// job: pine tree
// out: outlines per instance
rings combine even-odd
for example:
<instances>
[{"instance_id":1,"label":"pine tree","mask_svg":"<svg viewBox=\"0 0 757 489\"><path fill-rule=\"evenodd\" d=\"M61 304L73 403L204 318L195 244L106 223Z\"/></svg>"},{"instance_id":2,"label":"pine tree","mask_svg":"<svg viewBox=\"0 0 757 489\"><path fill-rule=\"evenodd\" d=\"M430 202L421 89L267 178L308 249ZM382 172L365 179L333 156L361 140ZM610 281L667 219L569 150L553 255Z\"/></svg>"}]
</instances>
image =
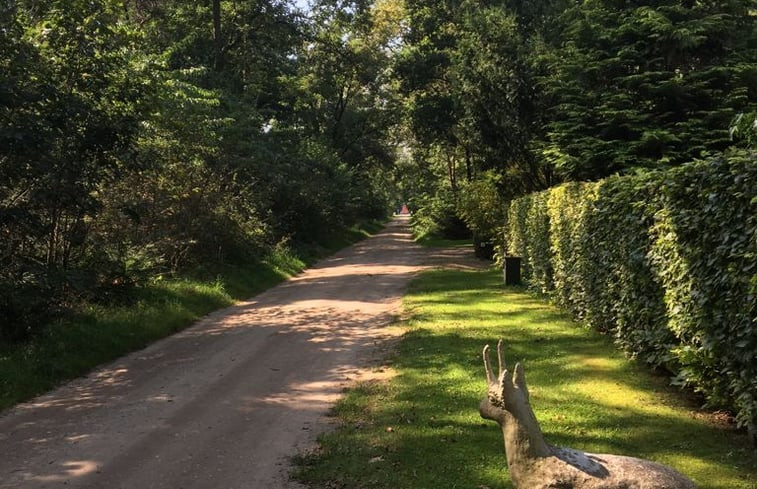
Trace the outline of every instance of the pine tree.
<instances>
[{"instance_id":1,"label":"pine tree","mask_svg":"<svg viewBox=\"0 0 757 489\"><path fill-rule=\"evenodd\" d=\"M551 53L553 76L545 80L547 93L555 101L549 114L548 134L542 153L567 179L592 179L640 167L656 167L679 164L725 148L730 144L729 123L740 110L753 110L757 71L754 54L754 22L745 1L717 2L680 2L669 0L662 2L627 2L597 1L578 4L565 11L561 18L564 34Z\"/></svg>"}]
</instances>

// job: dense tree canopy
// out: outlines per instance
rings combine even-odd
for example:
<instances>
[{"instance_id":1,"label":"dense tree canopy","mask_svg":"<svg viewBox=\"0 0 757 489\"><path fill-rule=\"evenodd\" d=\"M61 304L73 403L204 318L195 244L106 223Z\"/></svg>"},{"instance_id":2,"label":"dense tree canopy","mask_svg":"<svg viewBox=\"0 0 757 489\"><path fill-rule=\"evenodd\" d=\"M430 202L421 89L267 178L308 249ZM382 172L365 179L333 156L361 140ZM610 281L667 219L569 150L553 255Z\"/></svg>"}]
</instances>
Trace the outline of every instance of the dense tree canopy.
<instances>
[{"instance_id":1,"label":"dense tree canopy","mask_svg":"<svg viewBox=\"0 0 757 489\"><path fill-rule=\"evenodd\" d=\"M2 2L0 38L0 232L0 321L5 338L27 336L33 320L81 297L108 296L108 290L141 281L158 273L216 263L239 263L260 258L270 246L308 246L363 218L382 217L389 207L385 171L394 162L389 132L395 112L387 78L387 21L373 23L373 5L321 2L307 15L282 0L235 1L137 0L37 1Z\"/></svg>"},{"instance_id":2,"label":"dense tree canopy","mask_svg":"<svg viewBox=\"0 0 757 489\"><path fill-rule=\"evenodd\" d=\"M592 179L632 168L648 168L680 164L709 153L722 150L731 144L728 125L739 112L753 107L757 77L754 38L754 18L749 13L749 2L693 2L665 1L624 3L594 2L564 11L559 20L568 37L551 54L552 77L545 82L545 92L554 100L548 119L548 135L543 149L548 159L565 178Z\"/></svg>"},{"instance_id":3,"label":"dense tree canopy","mask_svg":"<svg viewBox=\"0 0 757 489\"><path fill-rule=\"evenodd\" d=\"M757 85L757 63L753 4L747 0L718 2L667 0L662 2L593 0L583 2L494 0L485 2L407 0L408 27L402 51L394 67L406 105L416 162L438 168L419 204L425 208L440 207L434 200L451 199L463 206L458 211L468 216L479 190L495 185L502 201L568 180L595 180L612 174L675 166L721 151L733 144L748 146L754 138L755 89ZM486 181L470 186L461 202L456 195L461 182ZM491 201L485 191L478 203L485 209ZM475 228L477 218L467 221Z\"/></svg>"},{"instance_id":4,"label":"dense tree canopy","mask_svg":"<svg viewBox=\"0 0 757 489\"><path fill-rule=\"evenodd\" d=\"M273 246L308 246L359 220L383 215L403 198L427 227L465 233L460 216L479 234L492 234L500 202L564 180L588 179L680 164L731 145L754 146L757 75L754 12L748 1L665 0L661 2L470 0L316 0L306 12L283 0L13 0L0 3L0 318L6 338L26 335L31 316L55 311L69 302L139 282L161 272L255 260Z\"/></svg>"}]
</instances>

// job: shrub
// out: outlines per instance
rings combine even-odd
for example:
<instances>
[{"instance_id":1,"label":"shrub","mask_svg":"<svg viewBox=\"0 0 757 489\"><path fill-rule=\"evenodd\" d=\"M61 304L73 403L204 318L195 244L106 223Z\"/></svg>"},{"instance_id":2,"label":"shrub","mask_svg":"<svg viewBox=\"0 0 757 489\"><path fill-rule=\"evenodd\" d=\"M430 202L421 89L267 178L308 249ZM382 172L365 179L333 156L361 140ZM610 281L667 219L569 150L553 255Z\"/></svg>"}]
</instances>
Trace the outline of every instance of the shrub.
<instances>
[{"instance_id":1,"label":"shrub","mask_svg":"<svg viewBox=\"0 0 757 489\"><path fill-rule=\"evenodd\" d=\"M500 183L500 178L490 172L486 172L475 180L461 184L461 190L458 194L457 203L457 209L458 213L472 231L482 236L492 237L500 232L500 224L503 219L506 208L497 187Z\"/></svg>"},{"instance_id":2,"label":"shrub","mask_svg":"<svg viewBox=\"0 0 757 489\"><path fill-rule=\"evenodd\" d=\"M550 224L549 243L552 260L553 280L556 300L560 305L569 309L580 318L585 307L587 283L579 279L589 272L577 269L586 265L586 260L577 260L577 256L583 256L589 251L582 248L586 242L583 238L588 211L595 199L594 192L596 185L573 183L556 188L547 194L547 212Z\"/></svg>"},{"instance_id":3,"label":"shrub","mask_svg":"<svg viewBox=\"0 0 757 489\"><path fill-rule=\"evenodd\" d=\"M711 405L734 405L739 423L754 426L757 419L757 334L754 323L757 316L757 262L757 164L754 153L739 152L695 165L674 169L660 186L660 206L655 217L654 240L650 256L665 291L664 297L669 329L677 336L679 343L672 351L682 368L678 373L677 380L705 394Z\"/></svg>"},{"instance_id":4,"label":"shrub","mask_svg":"<svg viewBox=\"0 0 757 489\"><path fill-rule=\"evenodd\" d=\"M587 322L594 328L612 332L618 345L626 352L654 366L675 367L669 364L672 336L666 326L662 289L652 270L647 256L651 238L649 233L654 210L657 178L654 173L635 177L612 177L596 184L596 196L585 221L583 254L575 258L582 264L579 278L586 286L584 310Z\"/></svg>"},{"instance_id":5,"label":"shrub","mask_svg":"<svg viewBox=\"0 0 757 489\"><path fill-rule=\"evenodd\" d=\"M510 256L516 256L521 257L522 276L527 279L532 276L528 251L526 244L528 241L525 234L526 224L526 213L531 204L531 195L526 196L510 202L507 210L505 230L505 241L504 254Z\"/></svg>"},{"instance_id":6,"label":"shrub","mask_svg":"<svg viewBox=\"0 0 757 489\"><path fill-rule=\"evenodd\" d=\"M509 204L506 226L507 252L523 257L525 278L534 290L550 293L556 301L595 328L612 333L622 349L656 367L664 367L675 373L675 382L702 393L709 405L734 409L739 424L753 430L757 424L757 332L754 327L757 310L757 168L754 151L735 150L725 155L667 170L622 177L612 177L596 183L570 183L515 200Z\"/></svg>"},{"instance_id":7,"label":"shrub","mask_svg":"<svg viewBox=\"0 0 757 489\"><path fill-rule=\"evenodd\" d=\"M431 236L446 239L463 239L471 237L471 233L466 224L458 215L456 207L456 193L449 189L439 189L435 195L424 198L418 209L413 212L412 222L413 232L416 238Z\"/></svg>"},{"instance_id":8,"label":"shrub","mask_svg":"<svg viewBox=\"0 0 757 489\"><path fill-rule=\"evenodd\" d=\"M525 270L524 276L530 283L533 288L547 294L553 288L552 273L552 263L549 245L549 217L546 207L547 192L540 192L526 196L511 203L508 213L508 230L506 239L508 254L522 257L522 263Z\"/></svg>"},{"instance_id":9,"label":"shrub","mask_svg":"<svg viewBox=\"0 0 757 489\"><path fill-rule=\"evenodd\" d=\"M495 248L502 248L502 236L500 224L505 217L506 207L497 187L501 179L491 172L485 172L475 180L463 183L457 199L457 212L468 227L473 232L474 252L478 258L492 260Z\"/></svg>"}]
</instances>

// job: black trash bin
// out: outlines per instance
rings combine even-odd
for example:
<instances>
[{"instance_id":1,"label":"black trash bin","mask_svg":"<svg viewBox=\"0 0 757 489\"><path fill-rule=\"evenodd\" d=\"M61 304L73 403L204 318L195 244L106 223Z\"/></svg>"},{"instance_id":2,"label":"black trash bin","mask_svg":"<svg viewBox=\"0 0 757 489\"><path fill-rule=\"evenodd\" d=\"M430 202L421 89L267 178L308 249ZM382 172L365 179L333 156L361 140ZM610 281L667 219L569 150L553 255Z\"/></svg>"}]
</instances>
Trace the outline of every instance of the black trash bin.
<instances>
[{"instance_id":1,"label":"black trash bin","mask_svg":"<svg viewBox=\"0 0 757 489\"><path fill-rule=\"evenodd\" d=\"M505 285L521 285L521 275L520 271L521 263L521 257L505 257L504 266L504 281Z\"/></svg>"}]
</instances>

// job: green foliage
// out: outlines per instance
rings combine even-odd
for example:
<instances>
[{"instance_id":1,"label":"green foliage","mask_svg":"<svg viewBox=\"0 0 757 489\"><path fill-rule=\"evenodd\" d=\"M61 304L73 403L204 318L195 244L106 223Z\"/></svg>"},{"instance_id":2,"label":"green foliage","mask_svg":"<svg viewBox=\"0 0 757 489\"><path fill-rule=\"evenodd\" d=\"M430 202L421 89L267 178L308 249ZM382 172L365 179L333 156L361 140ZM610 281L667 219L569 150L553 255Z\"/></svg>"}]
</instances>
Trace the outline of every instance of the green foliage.
<instances>
[{"instance_id":1,"label":"green foliage","mask_svg":"<svg viewBox=\"0 0 757 489\"><path fill-rule=\"evenodd\" d=\"M668 168L724 150L734 142L747 147L753 142L757 75L754 12L750 1L706 2L667 0L656 2L568 2L561 0L475 2L466 0L439 2L416 0L406 2L407 22L403 47L394 68L407 109L407 123L417 144L453 148L466 154L465 163L473 179L479 171L493 170L508 183L500 191L508 199L564 181L595 180L618 173L625 174L640 168Z\"/></svg>"},{"instance_id":2,"label":"green foliage","mask_svg":"<svg viewBox=\"0 0 757 489\"><path fill-rule=\"evenodd\" d=\"M662 300L663 293L659 280L653 272L648 259L651 238L650 234L659 178L653 174L630 178L612 177L589 187L594 193L587 199L590 207L584 221L586 228L575 230L583 235L583 247L574 258L581 266L576 279L586 285L585 303L575 308L584 313L588 324L598 329L613 332L617 343L627 352L655 366L662 365L674 371L676 367L671 363L670 349L674 343L671 333L667 327Z\"/></svg>"},{"instance_id":3,"label":"green foliage","mask_svg":"<svg viewBox=\"0 0 757 489\"><path fill-rule=\"evenodd\" d=\"M513 201L509 206L507 224L508 253L522 256L526 265L524 275L533 287L542 292L554 289L555 300L594 327L612 333L624 351L655 366L664 366L676 375L676 382L701 392L711 406L733 408L739 424L754 429L757 424L757 390L754 354L757 349L757 335L753 323L757 313L755 262L757 241L756 200L757 165L754 152L733 150L726 155L664 171L625 177L613 177L596 183L563 185Z\"/></svg>"},{"instance_id":4,"label":"green foliage","mask_svg":"<svg viewBox=\"0 0 757 489\"><path fill-rule=\"evenodd\" d=\"M661 203L655 217L654 242L650 252L650 258L663 287L669 327L680 343L671 351L682 367L678 375L678 381L704 393L712 405L732 404L738 414L737 421L754 429L757 424L757 332L753 326L757 314L757 260L757 162L754 153L735 152L730 155L693 166L684 166L676 169L660 187Z\"/></svg>"},{"instance_id":5,"label":"green foliage","mask_svg":"<svg viewBox=\"0 0 757 489\"><path fill-rule=\"evenodd\" d=\"M356 209L351 208L348 201L352 183L350 174L334 153L317 141L305 141L289 151L273 156L268 163L270 170L261 175L261 183L272 191L266 195L271 220L280 237L290 239L300 243L310 243L329 237L330 230L342 230L346 224L354 223Z\"/></svg>"},{"instance_id":6,"label":"green foliage","mask_svg":"<svg viewBox=\"0 0 757 489\"><path fill-rule=\"evenodd\" d=\"M495 249L501 249L503 244L503 237L501 231L501 223L505 216L506 206L500 196L498 190L500 179L492 172L488 172L476 180L463 184L458 195L457 206L457 213L473 233L475 252L476 256L483 259L492 259L495 253Z\"/></svg>"},{"instance_id":7,"label":"green foliage","mask_svg":"<svg viewBox=\"0 0 757 489\"><path fill-rule=\"evenodd\" d=\"M501 6L480 7L473 2L464 2L460 39L453 54L456 94L459 99L461 131L470 142L471 150L477 156L478 166L482 169L495 171L502 176L506 176L510 194L520 194L546 186L549 182L549 176L531 148L532 140L540 134L542 111L540 105L541 99L537 82L539 68L531 41L523 33L517 15Z\"/></svg>"},{"instance_id":8,"label":"green foliage","mask_svg":"<svg viewBox=\"0 0 757 489\"><path fill-rule=\"evenodd\" d=\"M507 256L516 256L521 258L522 273L523 277L532 277L532 271L529 249L529 241L525 233L526 227L526 216L531 204L533 194L530 194L510 202L507 208L507 217L505 223L505 245L502 251Z\"/></svg>"},{"instance_id":9,"label":"green foliage","mask_svg":"<svg viewBox=\"0 0 757 489\"><path fill-rule=\"evenodd\" d=\"M403 49L396 58L394 69L399 91L405 98L407 123L415 143L425 149L434 148L443 154L449 167L464 166L467 181L474 180L480 173L491 171L508 181L499 190L511 196L542 188L550 182L549 170L540 163L532 149L532 140L540 131L538 68L530 41L523 33L517 16L501 5L467 1L451 2L434 2L419 0L406 3L408 27L405 32ZM446 176L453 180L453 170Z\"/></svg>"},{"instance_id":10,"label":"green foliage","mask_svg":"<svg viewBox=\"0 0 757 489\"><path fill-rule=\"evenodd\" d=\"M413 228L413 233L417 240L428 236L439 238L456 240L470 237L470 231L463 220L459 217L457 211L456 196L452 191L442 189L433 196L427 197L413 214L411 223Z\"/></svg>"},{"instance_id":11,"label":"green foliage","mask_svg":"<svg viewBox=\"0 0 757 489\"><path fill-rule=\"evenodd\" d=\"M4 247L0 253L0 287L4 291L0 312L0 336L14 338L29 334L40 321L58 309L70 296L94 286L93 272L82 265L89 257L88 243L93 220L103 207L101 189L135 167L133 154L143 108L141 103L145 90L144 75L135 55L136 32L119 21L120 3L108 0L88 2L16 2L14 8L2 7L2 15L10 29L3 28L2 63L11 63L0 76L0 231Z\"/></svg>"},{"instance_id":12,"label":"green foliage","mask_svg":"<svg viewBox=\"0 0 757 489\"><path fill-rule=\"evenodd\" d=\"M692 3L667 0L651 4L643 3L583 2L570 5L560 16L557 30L564 33L543 54L552 74L543 79L544 92L551 101L543 153L562 176L571 179L594 179L638 167L662 167L681 164L724 149L730 144L728 124L738 111L753 111L755 97L754 16L749 13L749 2Z\"/></svg>"},{"instance_id":13,"label":"green foliage","mask_svg":"<svg viewBox=\"0 0 757 489\"><path fill-rule=\"evenodd\" d=\"M591 283L585 283L577 278L585 276L586 271L577 269L587 264L574 258L590 251L583 248L588 244L582 239L587 218L595 200L592 195L593 185L575 183L557 187L547 194L547 212L550 226L549 241L552 257L553 277L556 301L562 306L568 308L579 317L591 295L586 289Z\"/></svg>"},{"instance_id":14,"label":"green foliage","mask_svg":"<svg viewBox=\"0 0 757 489\"><path fill-rule=\"evenodd\" d=\"M480 178L463 184L458 197L457 206L458 213L472 231L482 236L493 237L499 234L501 223L504 219L506 208L498 192L498 179L495 174L489 173Z\"/></svg>"},{"instance_id":15,"label":"green foliage","mask_svg":"<svg viewBox=\"0 0 757 489\"><path fill-rule=\"evenodd\" d=\"M119 2L115 0L35 2L5 2L0 8L0 238L0 340L18 341L34 335L55 317L82 301L121 301L131 287L147 284L155 276L258 262L282 243L301 249L316 249L365 218L383 218L389 208L389 179L380 174L394 163L389 134L396 109L387 80L387 44L392 35L389 20L376 21L370 8L358 16L342 15L322 1L321 9L338 13L307 25L284 1L235 2L223 0L208 2Z\"/></svg>"},{"instance_id":16,"label":"green foliage","mask_svg":"<svg viewBox=\"0 0 757 489\"><path fill-rule=\"evenodd\" d=\"M753 149L757 146L757 111L749 113L740 112L733 120L731 124L730 131L731 139L744 146Z\"/></svg>"},{"instance_id":17,"label":"green foliage","mask_svg":"<svg viewBox=\"0 0 757 489\"><path fill-rule=\"evenodd\" d=\"M753 144L757 76L754 20L748 0L702 3L674 0L622 3L610 1L568 2L560 0L475 2L466 0L442 2L415 0L405 2L407 24L403 34L404 43L392 67L399 92L404 98L408 142L418 163L429 165L443 188L448 182L453 191L490 173L499 179L497 191L504 201L551 186L560 181L595 180L615 174L628 174L642 168L668 168L722 151L734 143L746 148ZM479 220L465 204L469 224ZM551 271L542 269L546 291ZM532 216L532 225L540 218Z\"/></svg>"},{"instance_id":18,"label":"green foliage","mask_svg":"<svg viewBox=\"0 0 757 489\"><path fill-rule=\"evenodd\" d=\"M522 257L523 276L529 279L535 290L546 293L553 289L553 266L551 260L549 236L550 226L550 221L547 209L547 194L542 192L528 195L511 203L508 210L507 230L505 239L507 253L511 256L518 256Z\"/></svg>"},{"instance_id":19,"label":"green foliage","mask_svg":"<svg viewBox=\"0 0 757 489\"><path fill-rule=\"evenodd\" d=\"M380 376L393 374L390 379L365 381L350 389L334 410L339 422L337 428L321 436L319 451L296 460L298 477L310 487L350 489L363 488L385 489L474 488L513 489L503 448L501 431L495 424L481 419L476 407L487 392L480 348L503 338L506 360L524 362L532 406L549 443L600 453L630 454L668 464L692 478L700 489L751 489L757 477L757 455L748 447L746 437L696 411L698 407L684 400L664 379L623 358L604 335L574 325L567 315L518 288L501 288L501 273L439 270L424 273L410 285L405 301L409 316L401 325L407 328L395 351L378 370Z\"/></svg>"}]
</instances>

